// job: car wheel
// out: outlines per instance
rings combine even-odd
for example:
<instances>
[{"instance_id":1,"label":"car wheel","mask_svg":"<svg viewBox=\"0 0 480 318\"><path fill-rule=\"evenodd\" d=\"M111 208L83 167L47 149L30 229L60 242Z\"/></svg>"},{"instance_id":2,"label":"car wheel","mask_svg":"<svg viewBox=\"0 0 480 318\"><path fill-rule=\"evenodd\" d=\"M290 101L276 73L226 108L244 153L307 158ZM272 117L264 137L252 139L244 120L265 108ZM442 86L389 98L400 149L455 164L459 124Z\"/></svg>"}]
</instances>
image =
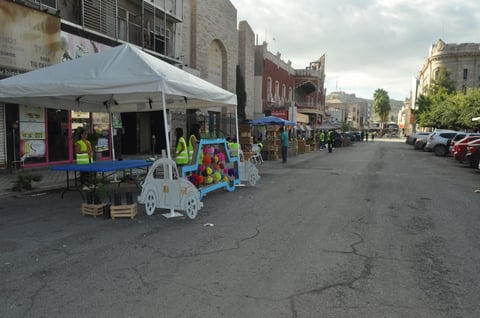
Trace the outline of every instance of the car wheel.
<instances>
[{"instance_id":1,"label":"car wheel","mask_svg":"<svg viewBox=\"0 0 480 318\"><path fill-rule=\"evenodd\" d=\"M189 194L185 200L185 211L188 217L193 220L194 219L196 218L199 208L199 203L197 199L193 194Z\"/></svg>"},{"instance_id":2,"label":"car wheel","mask_svg":"<svg viewBox=\"0 0 480 318\"><path fill-rule=\"evenodd\" d=\"M154 191L151 190L147 193L145 201L145 206L146 214L150 216L153 214L156 208L156 197Z\"/></svg>"},{"instance_id":3,"label":"car wheel","mask_svg":"<svg viewBox=\"0 0 480 318\"><path fill-rule=\"evenodd\" d=\"M445 156L447 152L446 146L442 145L437 145L434 149L434 151L435 155L440 156Z\"/></svg>"}]
</instances>

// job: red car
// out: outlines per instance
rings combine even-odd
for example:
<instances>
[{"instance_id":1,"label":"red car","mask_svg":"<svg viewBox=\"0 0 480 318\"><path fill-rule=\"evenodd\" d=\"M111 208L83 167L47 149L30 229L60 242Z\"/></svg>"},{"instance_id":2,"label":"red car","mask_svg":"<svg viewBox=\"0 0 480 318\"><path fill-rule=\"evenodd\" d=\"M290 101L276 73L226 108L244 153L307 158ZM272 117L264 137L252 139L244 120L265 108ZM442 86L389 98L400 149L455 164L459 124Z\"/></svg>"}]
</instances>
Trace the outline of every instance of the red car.
<instances>
[{"instance_id":1,"label":"red car","mask_svg":"<svg viewBox=\"0 0 480 318\"><path fill-rule=\"evenodd\" d=\"M467 153L465 157L466 162L473 168L477 169L479 164L480 158L480 139L468 143L467 148Z\"/></svg>"},{"instance_id":2,"label":"red car","mask_svg":"<svg viewBox=\"0 0 480 318\"><path fill-rule=\"evenodd\" d=\"M467 151L467 145L471 142L479 139L480 137L480 136L472 135L473 136L466 137L454 143L453 152L452 151L453 158L457 161L459 161L464 162Z\"/></svg>"}]
</instances>

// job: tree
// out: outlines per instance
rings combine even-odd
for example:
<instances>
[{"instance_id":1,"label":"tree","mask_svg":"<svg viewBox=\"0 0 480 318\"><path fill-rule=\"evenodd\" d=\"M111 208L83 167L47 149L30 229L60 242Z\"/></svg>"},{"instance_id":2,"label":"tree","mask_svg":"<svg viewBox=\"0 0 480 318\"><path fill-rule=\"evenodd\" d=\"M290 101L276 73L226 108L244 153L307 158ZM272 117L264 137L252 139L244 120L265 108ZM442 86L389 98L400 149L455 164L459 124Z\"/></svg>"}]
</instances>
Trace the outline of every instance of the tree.
<instances>
[{"instance_id":1,"label":"tree","mask_svg":"<svg viewBox=\"0 0 480 318\"><path fill-rule=\"evenodd\" d=\"M388 92L381 88L378 88L374 93L373 104L374 112L378 114L380 119L381 127L382 129L384 126L385 122L387 122L390 110L391 110L390 99L388 93Z\"/></svg>"},{"instance_id":2,"label":"tree","mask_svg":"<svg viewBox=\"0 0 480 318\"><path fill-rule=\"evenodd\" d=\"M239 120L240 121L242 121L246 119L246 115L245 111L247 95L245 89L245 81L241 71L241 69L239 65L237 65L236 70L236 79L237 109Z\"/></svg>"}]
</instances>

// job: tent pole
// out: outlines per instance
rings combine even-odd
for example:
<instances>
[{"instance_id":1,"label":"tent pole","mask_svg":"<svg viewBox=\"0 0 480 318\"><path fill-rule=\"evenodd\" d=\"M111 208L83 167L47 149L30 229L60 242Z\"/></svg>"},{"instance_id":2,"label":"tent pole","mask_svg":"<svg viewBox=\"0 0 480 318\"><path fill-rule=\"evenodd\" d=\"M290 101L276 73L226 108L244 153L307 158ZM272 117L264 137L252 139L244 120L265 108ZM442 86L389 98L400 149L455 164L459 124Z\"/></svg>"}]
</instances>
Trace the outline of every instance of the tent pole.
<instances>
[{"instance_id":1,"label":"tent pole","mask_svg":"<svg viewBox=\"0 0 480 318\"><path fill-rule=\"evenodd\" d=\"M168 123L167 116L166 102L165 95L165 94L162 90L162 99L163 111L164 123L165 133L167 156L170 159L172 159L170 148L169 135Z\"/></svg>"},{"instance_id":2,"label":"tent pole","mask_svg":"<svg viewBox=\"0 0 480 318\"><path fill-rule=\"evenodd\" d=\"M109 110L110 128L111 143L112 153L112 160L115 161L115 149L114 144L113 127L113 115L109 106Z\"/></svg>"}]
</instances>

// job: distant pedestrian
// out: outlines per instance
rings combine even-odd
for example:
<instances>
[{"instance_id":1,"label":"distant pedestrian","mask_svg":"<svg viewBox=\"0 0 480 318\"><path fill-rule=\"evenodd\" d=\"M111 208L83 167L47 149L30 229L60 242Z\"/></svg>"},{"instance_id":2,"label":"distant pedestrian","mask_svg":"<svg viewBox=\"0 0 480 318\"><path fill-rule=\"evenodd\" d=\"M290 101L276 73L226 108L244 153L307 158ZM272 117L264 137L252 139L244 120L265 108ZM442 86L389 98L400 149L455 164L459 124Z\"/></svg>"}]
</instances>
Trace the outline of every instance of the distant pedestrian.
<instances>
[{"instance_id":1,"label":"distant pedestrian","mask_svg":"<svg viewBox=\"0 0 480 318\"><path fill-rule=\"evenodd\" d=\"M371 140L373 143L375 136L375 134L377 133L373 132L371 134Z\"/></svg>"},{"instance_id":2,"label":"distant pedestrian","mask_svg":"<svg viewBox=\"0 0 480 318\"><path fill-rule=\"evenodd\" d=\"M325 133L322 129L322 131L320 131L320 149L324 149L325 147L325 142L326 138Z\"/></svg>"},{"instance_id":3,"label":"distant pedestrian","mask_svg":"<svg viewBox=\"0 0 480 318\"><path fill-rule=\"evenodd\" d=\"M361 131L361 140L363 143L364 140L365 135L364 137L364 131Z\"/></svg>"},{"instance_id":4,"label":"distant pedestrian","mask_svg":"<svg viewBox=\"0 0 480 318\"><path fill-rule=\"evenodd\" d=\"M280 130L280 137L282 146L281 151L282 149L282 163L286 163L287 161L287 155L288 147L289 143L288 134L284 128L285 127L281 127Z\"/></svg>"},{"instance_id":5,"label":"distant pedestrian","mask_svg":"<svg viewBox=\"0 0 480 318\"><path fill-rule=\"evenodd\" d=\"M327 137L328 153L331 153L333 149L334 136L334 132L335 131L331 130L329 132L328 130Z\"/></svg>"},{"instance_id":6,"label":"distant pedestrian","mask_svg":"<svg viewBox=\"0 0 480 318\"><path fill-rule=\"evenodd\" d=\"M369 132L367 131L365 135L366 142L368 142L369 138Z\"/></svg>"}]
</instances>

